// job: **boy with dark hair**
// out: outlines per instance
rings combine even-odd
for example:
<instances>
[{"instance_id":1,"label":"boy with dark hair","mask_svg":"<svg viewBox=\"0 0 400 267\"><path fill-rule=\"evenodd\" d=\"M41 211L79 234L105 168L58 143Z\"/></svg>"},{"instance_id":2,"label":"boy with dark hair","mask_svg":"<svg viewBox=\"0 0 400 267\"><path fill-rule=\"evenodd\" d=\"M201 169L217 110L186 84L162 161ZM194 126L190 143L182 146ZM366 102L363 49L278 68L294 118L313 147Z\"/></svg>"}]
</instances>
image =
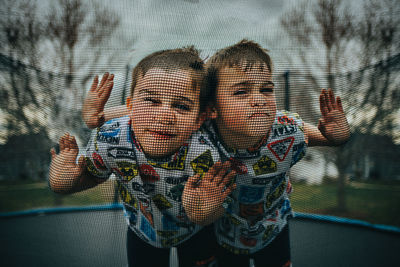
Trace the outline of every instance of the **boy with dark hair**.
<instances>
[{"instance_id":1,"label":"boy with dark hair","mask_svg":"<svg viewBox=\"0 0 400 267\"><path fill-rule=\"evenodd\" d=\"M243 40L237 44L220 50L208 60L208 85L214 94L214 110L210 113L213 120L206 124L205 128L211 140L220 152L221 159L231 161L232 167L237 173L235 181L237 188L224 202L225 215L214 223L219 249L218 261L220 266L249 266L249 259L253 258L257 267L263 266L286 267L291 265L290 254L288 220L292 215L289 198L292 188L288 175L290 168L304 156L307 146L326 145L340 145L349 139L349 127L342 106L340 98L335 99L332 90L322 90L320 97L320 107L322 115L318 128L303 122L297 114L284 111L277 111L272 78L272 62L266 50L253 41ZM199 194L190 198L190 206L198 206L197 210L187 209L189 218L199 224L206 224L213 211L202 207L209 207L206 197ZM192 179L189 179L186 187L192 186ZM201 191L199 187L196 192Z\"/></svg>"},{"instance_id":2,"label":"boy with dark hair","mask_svg":"<svg viewBox=\"0 0 400 267\"><path fill-rule=\"evenodd\" d=\"M124 205L124 211L129 226L127 239L128 259L129 266L168 266L169 251L165 248L177 247L180 266L203 266L215 260L215 250L212 246L204 247L203 244L213 238L214 234L206 228L195 224L189 220L182 205L182 194L185 182L190 176L203 177L199 184L206 180L217 186L224 186L232 179L236 172L229 172L230 162L213 164L219 159L218 152L213 148L205 135L197 131L206 117L204 101L208 95L207 88L203 86L205 70L197 51L193 47L180 49L167 50L154 53L144 58L135 68L132 75L131 100L128 104L129 115L108 121L101 127L93 131L85 152L76 163L78 148L74 137L67 134L60 138L60 153L56 154L53 149L49 178L51 189L56 192L66 194L85 190L105 181L113 172L116 176L119 193ZM112 85L113 76L106 75L98 87L96 78L90 90L108 98ZM226 196L234 189L232 184L225 191Z\"/></svg>"}]
</instances>

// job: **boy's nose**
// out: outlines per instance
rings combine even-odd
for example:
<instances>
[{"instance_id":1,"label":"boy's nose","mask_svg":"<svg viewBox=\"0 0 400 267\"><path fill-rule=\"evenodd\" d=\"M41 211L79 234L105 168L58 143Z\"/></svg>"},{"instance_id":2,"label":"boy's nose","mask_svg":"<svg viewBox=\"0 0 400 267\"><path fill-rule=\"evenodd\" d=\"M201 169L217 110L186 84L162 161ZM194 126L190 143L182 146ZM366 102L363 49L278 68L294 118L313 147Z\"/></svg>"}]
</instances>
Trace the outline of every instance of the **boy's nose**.
<instances>
[{"instance_id":1,"label":"boy's nose","mask_svg":"<svg viewBox=\"0 0 400 267\"><path fill-rule=\"evenodd\" d=\"M171 108L167 107L163 106L165 107L161 107L157 115L156 115L157 117L155 118L159 123L167 125L175 124L176 123L176 119L174 111Z\"/></svg>"},{"instance_id":2,"label":"boy's nose","mask_svg":"<svg viewBox=\"0 0 400 267\"><path fill-rule=\"evenodd\" d=\"M250 105L253 106L262 106L266 105L267 102L266 101L265 96L259 93L256 93L252 94L249 101L250 101Z\"/></svg>"}]
</instances>

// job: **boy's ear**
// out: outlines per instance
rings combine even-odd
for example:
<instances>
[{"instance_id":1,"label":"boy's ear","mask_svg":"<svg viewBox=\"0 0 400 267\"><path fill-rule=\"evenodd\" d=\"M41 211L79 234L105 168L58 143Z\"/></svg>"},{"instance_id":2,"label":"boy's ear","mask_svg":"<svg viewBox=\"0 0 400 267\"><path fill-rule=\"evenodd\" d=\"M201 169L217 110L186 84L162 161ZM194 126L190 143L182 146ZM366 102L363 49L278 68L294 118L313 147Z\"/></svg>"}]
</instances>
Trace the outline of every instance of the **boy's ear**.
<instances>
[{"instance_id":1,"label":"boy's ear","mask_svg":"<svg viewBox=\"0 0 400 267\"><path fill-rule=\"evenodd\" d=\"M130 110L132 109L132 98L131 97L127 97L126 102L127 109Z\"/></svg>"},{"instance_id":2,"label":"boy's ear","mask_svg":"<svg viewBox=\"0 0 400 267\"><path fill-rule=\"evenodd\" d=\"M208 119L207 112L203 112L199 114L197 126L199 129L200 127L203 123L205 121Z\"/></svg>"},{"instance_id":3,"label":"boy's ear","mask_svg":"<svg viewBox=\"0 0 400 267\"><path fill-rule=\"evenodd\" d=\"M218 115L216 108L213 106L207 106L206 111L208 120L209 119L216 119Z\"/></svg>"}]
</instances>

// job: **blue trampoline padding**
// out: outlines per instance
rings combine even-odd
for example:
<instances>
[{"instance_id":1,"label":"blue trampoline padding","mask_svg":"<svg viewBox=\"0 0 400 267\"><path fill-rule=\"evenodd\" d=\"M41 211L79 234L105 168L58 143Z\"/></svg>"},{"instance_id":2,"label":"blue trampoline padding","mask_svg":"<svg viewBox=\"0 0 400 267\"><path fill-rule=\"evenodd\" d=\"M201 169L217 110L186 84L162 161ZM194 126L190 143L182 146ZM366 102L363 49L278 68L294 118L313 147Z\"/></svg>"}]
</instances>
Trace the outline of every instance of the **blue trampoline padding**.
<instances>
[{"instance_id":1,"label":"blue trampoline padding","mask_svg":"<svg viewBox=\"0 0 400 267\"><path fill-rule=\"evenodd\" d=\"M14 212L10 212L0 213L0 218L14 217L27 216L36 216L41 215L61 213L76 212L96 211L113 210L123 210L123 205L119 203L111 203L103 205L83 206L65 207L51 208L47 208L28 210ZM400 228L395 226L376 224L369 223L361 220L352 219L346 218L327 215L323 215L306 213L295 212L293 217L300 219L308 219L327 222L343 224L349 225L360 226L380 230L398 233L400 233Z\"/></svg>"},{"instance_id":2,"label":"blue trampoline padding","mask_svg":"<svg viewBox=\"0 0 400 267\"><path fill-rule=\"evenodd\" d=\"M9 217L30 216L41 215L61 213L76 212L96 211L113 210L121 210L123 209L123 205L119 203L112 203L103 205L83 206L62 207L54 208L46 208L27 210L14 212L10 212L0 213L0 218Z\"/></svg>"},{"instance_id":3,"label":"blue trampoline padding","mask_svg":"<svg viewBox=\"0 0 400 267\"><path fill-rule=\"evenodd\" d=\"M370 223L360 220L353 219L334 216L328 215L324 215L305 213L295 212L294 218L305 219L309 219L322 221L343 224L366 227L375 229L380 230L393 232L400 233L400 228L395 226L386 225L378 224L374 224Z\"/></svg>"}]
</instances>

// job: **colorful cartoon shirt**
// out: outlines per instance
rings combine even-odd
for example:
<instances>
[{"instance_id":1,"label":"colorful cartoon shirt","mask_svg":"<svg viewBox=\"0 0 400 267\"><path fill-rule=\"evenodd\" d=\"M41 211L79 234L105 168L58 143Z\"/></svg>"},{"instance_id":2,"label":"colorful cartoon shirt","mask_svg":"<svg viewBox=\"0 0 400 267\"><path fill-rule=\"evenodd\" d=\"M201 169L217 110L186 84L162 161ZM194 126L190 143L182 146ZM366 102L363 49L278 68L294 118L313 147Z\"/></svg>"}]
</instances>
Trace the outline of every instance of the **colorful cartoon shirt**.
<instances>
[{"instance_id":1,"label":"colorful cartoon shirt","mask_svg":"<svg viewBox=\"0 0 400 267\"><path fill-rule=\"evenodd\" d=\"M199 231L201 227L189 221L184 211L181 198L185 183L189 177L197 173L204 174L219 158L218 151L212 146L206 135L199 132L194 133L188 141L175 154L163 159L154 160L146 157L132 131L129 117L122 117L108 122L93 132L86 150L86 156L87 168L92 174L100 179L108 179L111 173L115 173L119 195L123 202L125 215L129 226L141 239L155 247L171 247L183 242Z\"/></svg>"},{"instance_id":2,"label":"colorful cartoon shirt","mask_svg":"<svg viewBox=\"0 0 400 267\"><path fill-rule=\"evenodd\" d=\"M232 151L227 151L218 139L218 135L215 126L210 122L206 127L210 139L219 150L222 161L229 159L237 173L236 180L237 188L225 201L226 214L215 222L215 230L219 244L235 254L252 254L268 245L281 231L286 224L288 219L292 214L289 196L292 190L288 175L289 169L305 155L306 145L303 129L304 123L296 113L278 112L269 135L256 148Z\"/></svg>"}]
</instances>

